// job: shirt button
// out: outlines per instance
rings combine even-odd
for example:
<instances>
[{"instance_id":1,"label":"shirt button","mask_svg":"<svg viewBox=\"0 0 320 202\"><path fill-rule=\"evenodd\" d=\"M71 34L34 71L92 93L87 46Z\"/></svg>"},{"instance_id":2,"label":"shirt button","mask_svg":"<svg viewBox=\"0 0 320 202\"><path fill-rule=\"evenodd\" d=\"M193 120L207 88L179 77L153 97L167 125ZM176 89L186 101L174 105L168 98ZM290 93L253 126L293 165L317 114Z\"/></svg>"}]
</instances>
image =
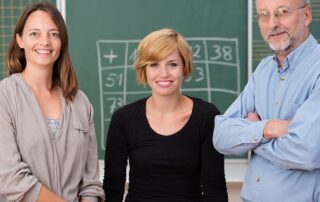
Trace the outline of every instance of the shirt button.
<instances>
[{"instance_id":1,"label":"shirt button","mask_svg":"<svg viewBox=\"0 0 320 202\"><path fill-rule=\"evenodd\" d=\"M256 181L259 182L260 182L260 177L257 177Z\"/></svg>"},{"instance_id":2,"label":"shirt button","mask_svg":"<svg viewBox=\"0 0 320 202\"><path fill-rule=\"evenodd\" d=\"M259 139L255 136L254 135L253 139L256 143L258 140Z\"/></svg>"},{"instance_id":3,"label":"shirt button","mask_svg":"<svg viewBox=\"0 0 320 202\"><path fill-rule=\"evenodd\" d=\"M281 78L280 76L280 80L283 81L285 80L285 77L282 76Z\"/></svg>"},{"instance_id":4,"label":"shirt button","mask_svg":"<svg viewBox=\"0 0 320 202\"><path fill-rule=\"evenodd\" d=\"M275 103L276 107L279 103L277 100Z\"/></svg>"}]
</instances>

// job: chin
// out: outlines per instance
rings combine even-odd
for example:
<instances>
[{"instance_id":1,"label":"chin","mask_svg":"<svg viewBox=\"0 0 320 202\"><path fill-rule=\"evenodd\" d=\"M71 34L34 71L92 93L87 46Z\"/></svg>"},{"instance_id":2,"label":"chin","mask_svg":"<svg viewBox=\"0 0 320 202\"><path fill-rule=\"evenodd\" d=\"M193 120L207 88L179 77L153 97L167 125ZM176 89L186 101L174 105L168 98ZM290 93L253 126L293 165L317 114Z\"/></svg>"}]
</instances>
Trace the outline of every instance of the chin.
<instances>
[{"instance_id":1,"label":"chin","mask_svg":"<svg viewBox=\"0 0 320 202\"><path fill-rule=\"evenodd\" d=\"M271 43L268 44L270 48L272 51L278 53L276 52L281 52L286 51L290 49L291 45L289 42L285 42L287 43L283 43L279 45L275 45Z\"/></svg>"}]
</instances>

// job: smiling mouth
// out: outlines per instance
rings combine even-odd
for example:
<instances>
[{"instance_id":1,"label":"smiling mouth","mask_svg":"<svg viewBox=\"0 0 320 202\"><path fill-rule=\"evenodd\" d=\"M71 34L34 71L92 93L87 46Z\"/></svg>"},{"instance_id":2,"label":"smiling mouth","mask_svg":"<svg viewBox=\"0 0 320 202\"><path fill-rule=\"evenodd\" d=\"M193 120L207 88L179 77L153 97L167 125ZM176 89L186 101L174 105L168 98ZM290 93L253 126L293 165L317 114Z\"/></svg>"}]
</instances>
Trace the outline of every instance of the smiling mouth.
<instances>
[{"instance_id":1,"label":"smiling mouth","mask_svg":"<svg viewBox=\"0 0 320 202\"><path fill-rule=\"evenodd\" d=\"M279 29L277 30L272 30L271 33L268 34L268 39L272 38L273 37L277 37L281 36L285 34L287 34L286 30L280 29L282 30Z\"/></svg>"},{"instance_id":2,"label":"smiling mouth","mask_svg":"<svg viewBox=\"0 0 320 202\"><path fill-rule=\"evenodd\" d=\"M34 50L34 52L41 54L49 54L53 51L49 50Z\"/></svg>"},{"instance_id":3,"label":"smiling mouth","mask_svg":"<svg viewBox=\"0 0 320 202\"><path fill-rule=\"evenodd\" d=\"M173 82L168 80L166 81L157 81L156 83L162 87L167 87Z\"/></svg>"}]
</instances>

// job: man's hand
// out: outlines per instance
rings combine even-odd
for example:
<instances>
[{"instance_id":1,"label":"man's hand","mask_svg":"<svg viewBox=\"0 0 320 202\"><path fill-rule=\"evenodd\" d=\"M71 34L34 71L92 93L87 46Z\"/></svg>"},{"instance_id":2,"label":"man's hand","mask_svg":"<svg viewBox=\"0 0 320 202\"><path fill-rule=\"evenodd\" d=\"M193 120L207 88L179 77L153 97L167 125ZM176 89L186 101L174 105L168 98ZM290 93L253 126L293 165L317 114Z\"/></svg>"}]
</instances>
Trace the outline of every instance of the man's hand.
<instances>
[{"instance_id":1,"label":"man's hand","mask_svg":"<svg viewBox=\"0 0 320 202\"><path fill-rule=\"evenodd\" d=\"M261 120L259 114L256 112L250 112L247 114L247 118L245 118L251 121L260 121Z\"/></svg>"},{"instance_id":2,"label":"man's hand","mask_svg":"<svg viewBox=\"0 0 320 202\"><path fill-rule=\"evenodd\" d=\"M271 120L270 120L265 124L263 132L264 134L264 138L269 140L275 138L282 136L288 133L288 127L290 122L288 120L284 120L275 119Z\"/></svg>"},{"instance_id":3,"label":"man's hand","mask_svg":"<svg viewBox=\"0 0 320 202\"><path fill-rule=\"evenodd\" d=\"M290 122L291 121L286 120L274 119L272 120L270 120L265 124L263 132L264 134L264 138L268 140L279 137L288 133L288 126ZM250 120L251 121L259 121L261 120L259 114L255 112L249 112L246 119Z\"/></svg>"}]
</instances>

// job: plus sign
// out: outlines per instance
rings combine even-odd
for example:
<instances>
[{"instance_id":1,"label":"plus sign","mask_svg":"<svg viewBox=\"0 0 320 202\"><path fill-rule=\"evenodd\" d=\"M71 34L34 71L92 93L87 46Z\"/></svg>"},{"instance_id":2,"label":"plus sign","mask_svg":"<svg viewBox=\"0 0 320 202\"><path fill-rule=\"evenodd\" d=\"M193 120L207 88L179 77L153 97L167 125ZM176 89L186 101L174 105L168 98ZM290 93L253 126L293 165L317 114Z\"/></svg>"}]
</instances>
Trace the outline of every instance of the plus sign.
<instances>
[{"instance_id":1,"label":"plus sign","mask_svg":"<svg viewBox=\"0 0 320 202\"><path fill-rule=\"evenodd\" d=\"M113 49L111 49L110 52L110 54L106 54L102 57L107 58L109 58L109 62L112 63L113 59L118 57L117 56L116 54L113 54Z\"/></svg>"}]
</instances>

